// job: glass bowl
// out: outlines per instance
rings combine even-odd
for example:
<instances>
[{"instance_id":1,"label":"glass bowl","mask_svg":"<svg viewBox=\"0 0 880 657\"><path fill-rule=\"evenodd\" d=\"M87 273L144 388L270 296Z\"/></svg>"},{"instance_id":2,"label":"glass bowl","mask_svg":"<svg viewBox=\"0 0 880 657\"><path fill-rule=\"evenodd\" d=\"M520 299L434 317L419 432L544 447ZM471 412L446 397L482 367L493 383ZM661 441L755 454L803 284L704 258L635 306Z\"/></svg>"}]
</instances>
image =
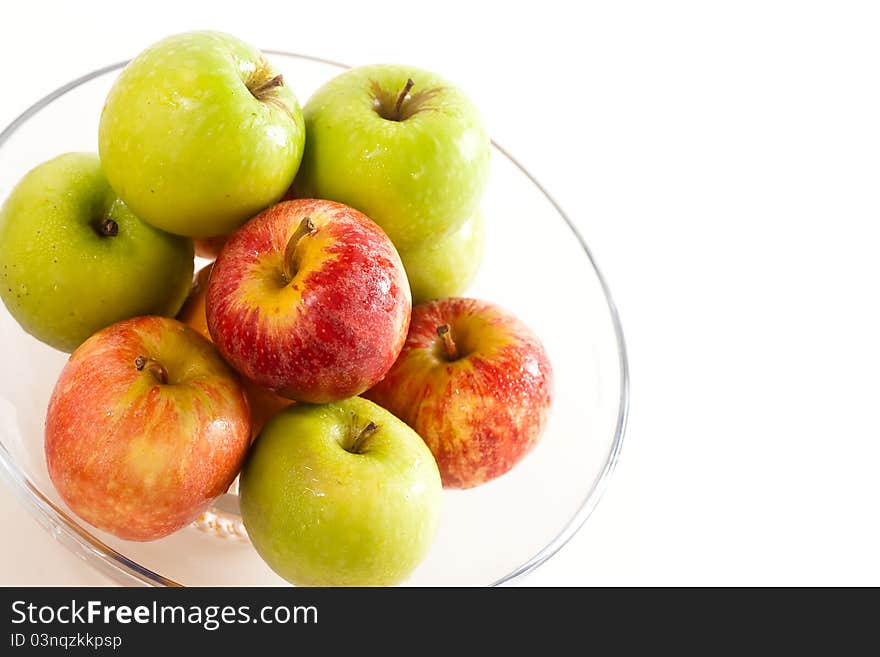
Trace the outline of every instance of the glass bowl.
<instances>
[{"instance_id":1,"label":"glass bowl","mask_svg":"<svg viewBox=\"0 0 880 657\"><path fill-rule=\"evenodd\" d=\"M520 316L543 340L555 370L555 399L547 430L538 446L509 473L477 489L444 492L442 518L436 541L427 557L406 584L414 585L498 585L530 572L559 550L585 522L602 494L621 450L627 410L627 365L622 331L611 297L583 239L565 213L530 173L498 144L493 144L492 174L482 206L486 224L486 247L482 269L467 295L494 301ZM197 523L159 541L144 543L123 541L85 524L66 508L48 478L43 449L44 418L53 385L68 356L28 337L0 304L0 472L19 499L52 536L91 565L122 584L179 585L272 585L285 583L262 562L242 532L235 495L227 494ZM34 104L0 133L0 202L30 168L64 151L96 151L98 119L104 99L124 62L104 67L68 83ZM347 67L314 57L269 51L269 55L303 103L321 84Z\"/></svg>"}]
</instances>

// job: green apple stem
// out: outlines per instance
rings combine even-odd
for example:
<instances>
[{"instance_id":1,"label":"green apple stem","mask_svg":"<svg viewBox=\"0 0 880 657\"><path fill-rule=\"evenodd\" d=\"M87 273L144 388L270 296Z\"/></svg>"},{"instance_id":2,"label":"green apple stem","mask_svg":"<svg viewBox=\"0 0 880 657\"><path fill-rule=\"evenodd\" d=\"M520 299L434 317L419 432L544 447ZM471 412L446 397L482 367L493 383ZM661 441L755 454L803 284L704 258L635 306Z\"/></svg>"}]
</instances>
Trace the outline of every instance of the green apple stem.
<instances>
[{"instance_id":1,"label":"green apple stem","mask_svg":"<svg viewBox=\"0 0 880 657\"><path fill-rule=\"evenodd\" d=\"M298 268L298 260L296 256L298 246L301 240L306 236L312 234L317 229L310 217L306 217L300 223L297 229L288 242L285 251L282 275L285 283L289 283L295 275Z\"/></svg>"},{"instance_id":2,"label":"green apple stem","mask_svg":"<svg viewBox=\"0 0 880 657\"><path fill-rule=\"evenodd\" d=\"M143 371L145 370L153 374L158 381L162 384L166 384L168 381L168 376L167 371L163 365L157 361L143 356L138 356L135 360L135 366L138 371Z\"/></svg>"},{"instance_id":3,"label":"green apple stem","mask_svg":"<svg viewBox=\"0 0 880 657\"><path fill-rule=\"evenodd\" d=\"M268 92L275 88L283 85L284 83L283 75L279 74L251 89L252 95L259 100L262 100Z\"/></svg>"},{"instance_id":4,"label":"green apple stem","mask_svg":"<svg viewBox=\"0 0 880 657\"><path fill-rule=\"evenodd\" d=\"M114 237L118 235L119 228L117 223L114 219L106 218L99 223L98 230L99 234L104 237Z\"/></svg>"},{"instance_id":5,"label":"green apple stem","mask_svg":"<svg viewBox=\"0 0 880 657\"><path fill-rule=\"evenodd\" d=\"M378 430L378 425L371 420L360 432L352 444L349 450L352 453L358 454L362 453L362 449L366 440Z\"/></svg>"},{"instance_id":6,"label":"green apple stem","mask_svg":"<svg viewBox=\"0 0 880 657\"><path fill-rule=\"evenodd\" d=\"M442 338L446 355L448 360L453 361L459 359L459 352L450 332L450 328L448 324L437 326L437 334Z\"/></svg>"},{"instance_id":7,"label":"green apple stem","mask_svg":"<svg viewBox=\"0 0 880 657\"><path fill-rule=\"evenodd\" d=\"M410 77L399 95L396 102L394 112L394 120L401 121L401 112L404 101L414 85L414 81Z\"/></svg>"}]
</instances>

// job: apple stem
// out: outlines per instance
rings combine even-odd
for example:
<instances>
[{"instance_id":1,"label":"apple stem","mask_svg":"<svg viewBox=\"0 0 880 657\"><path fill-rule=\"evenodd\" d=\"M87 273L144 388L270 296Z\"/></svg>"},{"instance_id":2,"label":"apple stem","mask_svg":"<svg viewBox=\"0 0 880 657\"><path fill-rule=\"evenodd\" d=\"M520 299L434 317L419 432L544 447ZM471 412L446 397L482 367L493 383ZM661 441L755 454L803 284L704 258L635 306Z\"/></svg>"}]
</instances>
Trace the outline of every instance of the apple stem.
<instances>
[{"instance_id":1,"label":"apple stem","mask_svg":"<svg viewBox=\"0 0 880 657\"><path fill-rule=\"evenodd\" d=\"M409 77L403 89L399 95L396 102L394 113L396 121L401 121L401 112L403 103L406 97L414 85L414 81Z\"/></svg>"},{"instance_id":2,"label":"apple stem","mask_svg":"<svg viewBox=\"0 0 880 657\"><path fill-rule=\"evenodd\" d=\"M251 90L252 95L259 100L262 100L266 93L271 90L284 84L283 74L279 74L264 82Z\"/></svg>"},{"instance_id":3,"label":"apple stem","mask_svg":"<svg viewBox=\"0 0 880 657\"><path fill-rule=\"evenodd\" d=\"M283 276L285 283L289 283L293 278L296 273L297 267L296 251L300 242L304 237L313 233L316 231L316 226L310 217L305 217L300 223L298 227L288 242L285 251L283 266Z\"/></svg>"},{"instance_id":4,"label":"apple stem","mask_svg":"<svg viewBox=\"0 0 880 657\"><path fill-rule=\"evenodd\" d=\"M114 219L106 218L99 223L98 231L101 236L108 237L114 237L118 235L118 231L119 229L118 224Z\"/></svg>"},{"instance_id":5,"label":"apple stem","mask_svg":"<svg viewBox=\"0 0 880 657\"><path fill-rule=\"evenodd\" d=\"M134 361L136 369L140 371L146 370L152 373L161 384L166 384L168 381L168 376L167 371L163 365L157 361L143 356L138 356Z\"/></svg>"},{"instance_id":6,"label":"apple stem","mask_svg":"<svg viewBox=\"0 0 880 657\"><path fill-rule=\"evenodd\" d=\"M453 361L459 359L459 352L450 332L450 328L448 324L437 326L437 333L443 340L446 355L448 360Z\"/></svg>"},{"instance_id":7,"label":"apple stem","mask_svg":"<svg viewBox=\"0 0 880 657\"><path fill-rule=\"evenodd\" d=\"M360 432L352 444L349 452L360 454L364 442L379 429L378 425L371 420Z\"/></svg>"}]
</instances>

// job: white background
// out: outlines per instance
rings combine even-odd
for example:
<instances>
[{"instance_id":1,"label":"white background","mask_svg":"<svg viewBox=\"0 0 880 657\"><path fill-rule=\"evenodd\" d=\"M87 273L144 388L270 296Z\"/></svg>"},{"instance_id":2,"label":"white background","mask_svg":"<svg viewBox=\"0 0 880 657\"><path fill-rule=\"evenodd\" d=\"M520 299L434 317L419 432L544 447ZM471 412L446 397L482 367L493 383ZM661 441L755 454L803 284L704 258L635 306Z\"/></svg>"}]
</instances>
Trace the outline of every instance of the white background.
<instances>
[{"instance_id":1,"label":"white background","mask_svg":"<svg viewBox=\"0 0 880 657\"><path fill-rule=\"evenodd\" d=\"M0 124L5 124L36 99L82 73L132 55L165 34L196 28L224 29L260 46L307 53L355 64L396 61L436 70L461 85L479 105L494 137L528 166L578 223L610 285L621 314L630 352L633 406L622 459L605 497L582 531L559 554L523 582L530 585L669 584L880 584L880 472L880 254L880 17L869 2L609 2L603 3L353 2L117 3L51 3L30 1L5 4L0 22ZM0 584L87 584L105 582L49 538L4 490L0 490L0 516L7 525L0 546ZM549 289L564 310L568 289Z\"/></svg>"}]
</instances>

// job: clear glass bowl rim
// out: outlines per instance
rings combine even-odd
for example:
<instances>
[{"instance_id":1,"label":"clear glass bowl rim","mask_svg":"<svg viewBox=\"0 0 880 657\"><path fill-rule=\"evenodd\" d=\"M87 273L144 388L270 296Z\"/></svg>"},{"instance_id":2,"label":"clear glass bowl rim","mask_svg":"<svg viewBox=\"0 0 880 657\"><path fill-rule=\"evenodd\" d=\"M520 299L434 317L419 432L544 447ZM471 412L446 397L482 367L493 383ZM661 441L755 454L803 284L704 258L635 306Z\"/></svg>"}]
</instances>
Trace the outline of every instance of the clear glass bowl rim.
<instances>
[{"instance_id":1,"label":"clear glass bowl rim","mask_svg":"<svg viewBox=\"0 0 880 657\"><path fill-rule=\"evenodd\" d=\"M614 438L602 471L577 511L557 535L534 556L490 585L495 586L506 584L534 570L559 551L585 523L601 498L619 458L625 433L629 406L629 378L627 352L620 318L606 281L582 235L559 204L533 175L505 149L493 140L492 146L522 172L552 205L579 243L591 265L600 284L609 310L616 339L620 372L618 411ZM17 498L56 539L94 567L121 584L144 584L154 586L178 587L182 585L141 565L108 546L85 529L72 517L43 495L18 466L5 446L0 443L0 474L8 482ZM26 109L0 132L0 148L30 118L52 102L74 89L99 76L124 67L129 61L125 60L99 68L71 81L48 94ZM344 70L350 66L329 59L272 49L262 51L268 54L308 60L329 65Z\"/></svg>"}]
</instances>

